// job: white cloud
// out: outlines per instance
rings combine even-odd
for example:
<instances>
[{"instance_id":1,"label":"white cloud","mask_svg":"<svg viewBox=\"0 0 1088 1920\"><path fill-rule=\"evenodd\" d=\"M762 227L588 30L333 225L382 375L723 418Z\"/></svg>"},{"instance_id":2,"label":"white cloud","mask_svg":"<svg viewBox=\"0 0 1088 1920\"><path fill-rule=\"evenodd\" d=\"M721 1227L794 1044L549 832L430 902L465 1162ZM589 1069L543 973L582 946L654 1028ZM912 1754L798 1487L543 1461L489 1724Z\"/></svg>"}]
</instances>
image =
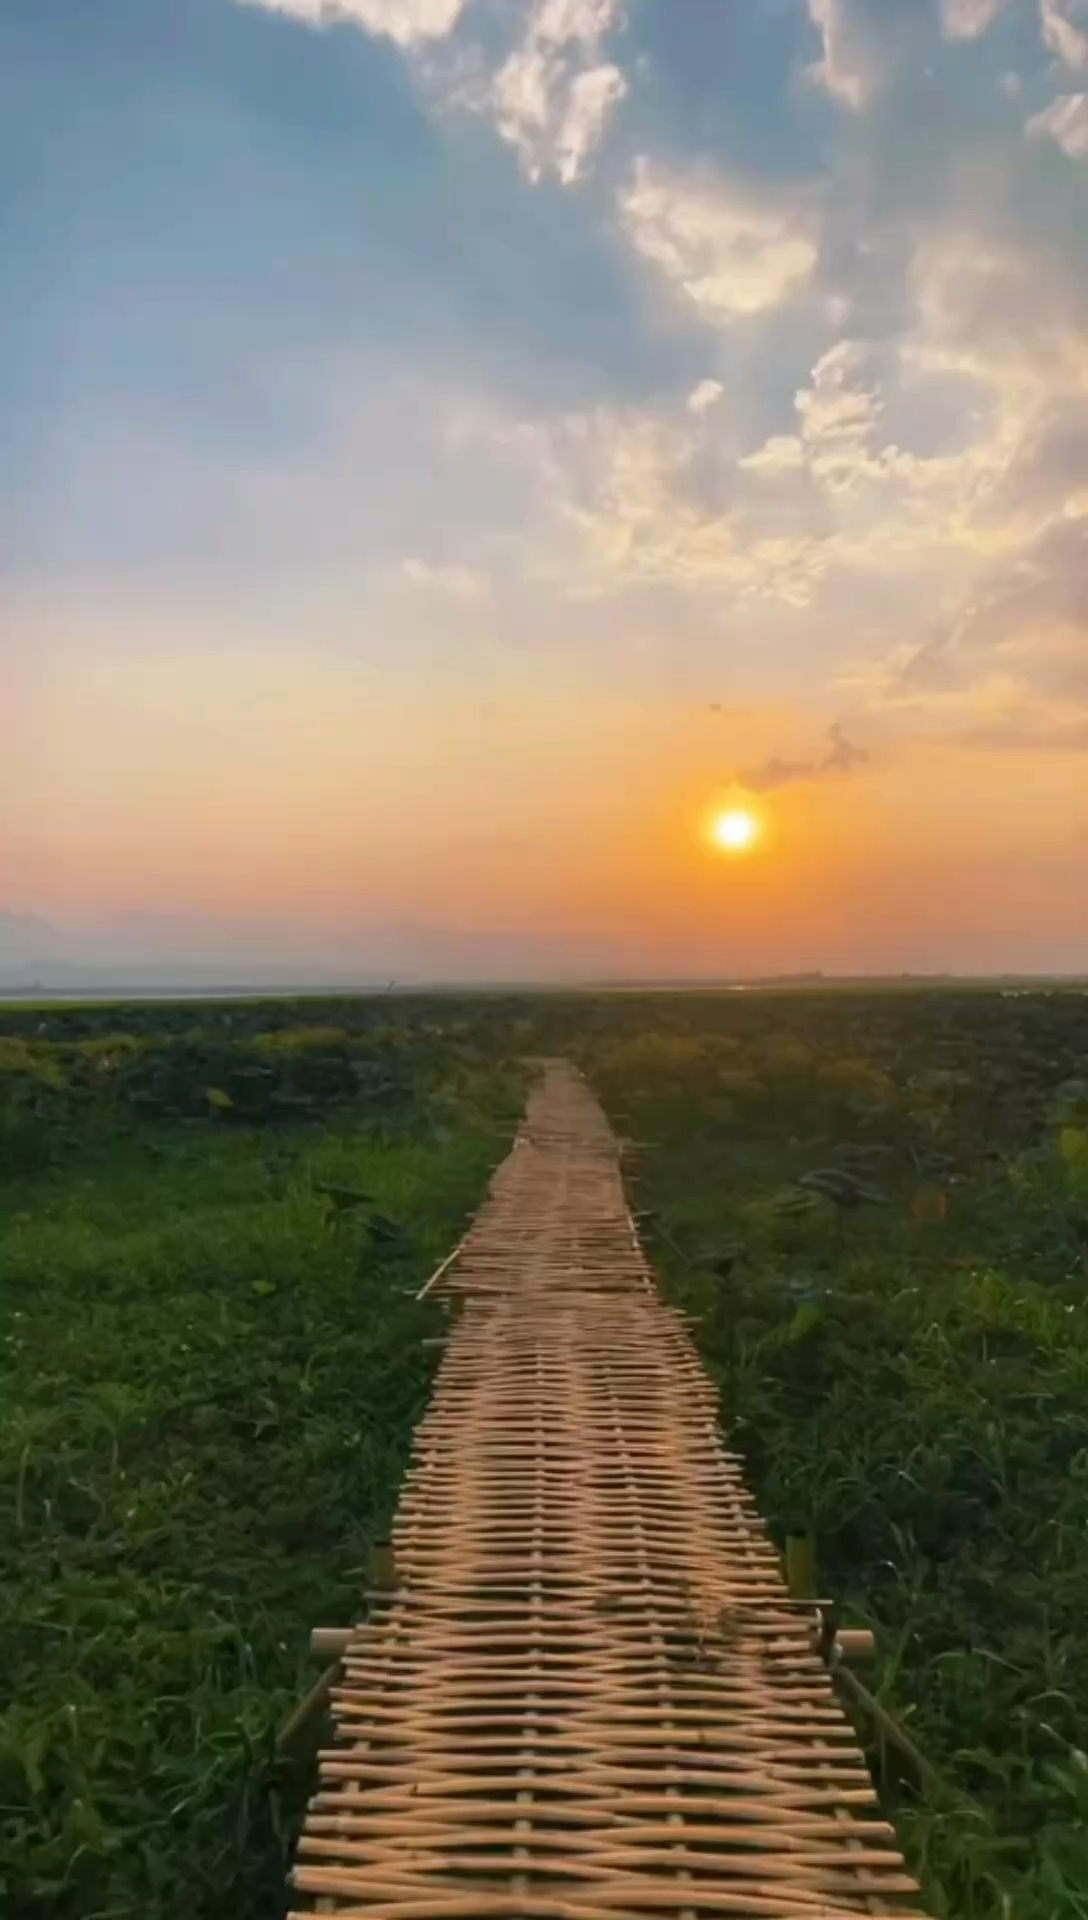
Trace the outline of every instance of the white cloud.
<instances>
[{"instance_id":1,"label":"white cloud","mask_svg":"<svg viewBox=\"0 0 1088 1920\"><path fill-rule=\"evenodd\" d=\"M908 73L925 82L933 80L939 50L934 43L936 26L946 41L970 41L982 36L1012 0L807 0L808 17L821 38L820 58L807 70L806 77L846 108L858 114L870 108Z\"/></svg>"},{"instance_id":2,"label":"white cloud","mask_svg":"<svg viewBox=\"0 0 1088 1920\"><path fill-rule=\"evenodd\" d=\"M751 502L733 497L732 452L713 412L692 413L684 402L663 413L605 408L507 424L476 421L475 432L498 436L503 452L529 466L537 479L539 509L537 550L550 554L547 583L568 600L592 600L641 587L667 587L695 594L728 592L740 599L768 598L793 607L806 606L826 564L820 541L799 520L790 502L782 512L764 478L746 483ZM714 473L720 470L727 498L707 497L702 461L710 461L709 494L714 495Z\"/></svg>"},{"instance_id":3,"label":"white cloud","mask_svg":"<svg viewBox=\"0 0 1088 1920\"><path fill-rule=\"evenodd\" d=\"M1079 369L1088 392L1088 355L1075 250L1041 218L1027 232L1014 185L1029 159L1019 134L1023 113L999 116L1007 143L992 168L950 166L948 188L917 209L907 177L886 220L849 168L811 193L753 191L733 178L650 156L623 179L616 209L627 239L675 296L724 333L665 404L524 413L513 400L459 399L450 421L452 490L487 479L482 498L518 501L516 569L545 609L619 599L627 611L682 593L685 620L765 620L774 633L824 632L832 653L846 632L869 659L953 623L988 570L1029 550L1042 518L1088 478L1083 436L1070 433L1070 405ZM445 530L416 549L417 533L399 531L392 551L431 553L405 566L402 583L430 602L435 616L471 621L488 583L470 569L435 564L440 554L479 555ZM521 73L523 122L548 125L549 88L529 67ZM851 158L885 142L883 113L840 129ZM492 116L496 56L479 47L480 111ZM811 375L780 389L781 373L808 341ZM1039 669L1026 659L1006 697L1019 699ZM911 99L897 92L889 109L901 138ZM1062 403L1049 439L1036 432L1053 395ZM532 33L564 21L536 6ZM936 0L928 9L930 47L938 58ZM537 159L564 177L555 143ZM1002 60L978 82L991 95ZM528 6L513 29L527 43ZM758 317L788 301L769 328ZM769 359L777 364L773 387L762 383Z\"/></svg>"},{"instance_id":4,"label":"white cloud","mask_svg":"<svg viewBox=\"0 0 1088 1920\"><path fill-rule=\"evenodd\" d=\"M808 16L821 35L822 56L810 71L810 77L842 104L856 111L866 105L884 79L885 63L878 27L867 19L863 10L855 11L849 0L808 0Z\"/></svg>"},{"instance_id":5,"label":"white cloud","mask_svg":"<svg viewBox=\"0 0 1088 1920\"><path fill-rule=\"evenodd\" d=\"M495 74L486 97L500 135L514 146L530 179L536 181L551 172L565 185L572 185L583 175L587 161L600 143L612 111L626 92L626 82L618 66L599 58L605 36L620 24L618 0L540 0L528 23L522 42Z\"/></svg>"},{"instance_id":6,"label":"white cloud","mask_svg":"<svg viewBox=\"0 0 1088 1920\"><path fill-rule=\"evenodd\" d=\"M866 343L845 339L822 355L812 370L811 385L797 392L796 403L802 440L808 452L814 472L832 486L849 484L859 470L868 468L871 443L884 410L876 351Z\"/></svg>"},{"instance_id":7,"label":"white cloud","mask_svg":"<svg viewBox=\"0 0 1088 1920\"><path fill-rule=\"evenodd\" d=\"M1083 640L1088 600L1083 584L1088 537L1088 516L1070 517L1064 512L1053 517L1038 538L971 583L959 603L928 640L898 649L881 663L852 675L855 692L866 694L870 707L902 710L970 729L964 737L977 744L1005 748L1041 746L1082 751L1088 744L1088 671Z\"/></svg>"},{"instance_id":8,"label":"white cloud","mask_svg":"<svg viewBox=\"0 0 1088 1920\"><path fill-rule=\"evenodd\" d=\"M573 184L583 173L586 160L599 144L610 113L626 93L626 83L619 69L613 64L603 64L577 74L571 83L567 107L556 131L554 164L562 184Z\"/></svg>"},{"instance_id":9,"label":"white cloud","mask_svg":"<svg viewBox=\"0 0 1088 1920\"><path fill-rule=\"evenodd\" d=\"M1048 48L1067 66L1075 70L1088 69L1088 5L1085 0L1040 0L1040 18L1043 37Z\"/></svg>"},{"instance_id":10,"label":"white cloud","mask_svg":"<svg viewBox=\"0 0 1088 1920\"><path fill-rule=\"evenodd\" d=\"M993 216L980 220L973 206L966 215L933 224L916 237L910 271L910 289L915 311L914 333L932 357L942 356L945 365L976 376L1001 395L1002 405L1025 398L1033 404L1041 394L1068 381L1077 386L1088 369L1084 343L1084 319L1088 288L1082 287L1083 265L1075 249L1041 232L1038 247L1030 243L1036 237L1005 230Z\"/></svg>"},{"instance_id":11,"label":"white cloud","mask_svg":"<svg viewBox=\"0 0 1088 1920\"><path fill-rule=\"evenodd\" d=\"M341 24L352 24L369 33L388 37L404 49L425 41L442 38L452 32L462 13L465 0L242 0L243 4L262 6L268 10L289 15L317 28Z\"/></svg>"},{"instance_id":12,"label":"white cloud","mask_svg":"<svg viewBox=\"0 0 1088 1920\"><path fill-rule=\"evenodd\" d=\"M643 157L637 161L633 181L619 199L623 225L636 248L686 294L706 319L722 321L772 308L809 277L816 259L816 247L800 215L746 201L735 189L710 176L677 178Z\"/></svg>"},{"instance_id":13,"label":"white cloud","mask_svg":"<svg viewBox=\"0 0 1088 1920\"><path fill-rule=\"evenodd\" d=\"M724 390L721 382L708 378L699 382L688 396L687 405L690 411L697 414L703 413L720 399Z\"/></svg>"},{"instance_id":14,"label":"white cloud","mask_svg":"<svg viewBox=\"0 0 1088 1920\"><path fill-rule=\"evenodd\" d=\"M489 597L490 584L485 574L462 564L434 565L417 558L409 558L404 562L402 570L404 578L412 587L437 594L460 604L478 604Z\"/></svg>"},{"instance_id":15,"label":"white cloud","mask_svg":"<svg viewBox=\"0 0 1088 1920\"><path fill-rule=\"evenodd\" d=\"M751 448L744 388L747 338L734 332L722 346L738 359L724 382L703 376L665 407L593 410L502 424L502 455L533 477L535 549L557 594L581 601L663 587L684 591L694 606L773 607L784 622L813 607L829 632L849 629L869 651L888 651L912 631L952 621L980 576L1029 550L1046 518L1080 489L1088 511L1088 464L1083 414L1072 413L1075 394L1088 391L1088 356L1066 300L1012 235L965 226L960 216L947 215L912 233L897 326L858 333L821 352L795 398L793 421L778 417L762 445ZM715 269L723 272L722 206L729 208L729 244L735 231L733 196L704 175L679 187L644 167L625 215L658 263L711 318L733 318L738 295L707 294L704 232L712 228ZM818 286L788 316L791 329L817 317L817 341L825 326ZM770 218L745 209L762 255Z\"/></svg>"},{"instance_id":16,"label":"white cloud","mask_svg":"<svg viewBox=\"0 0 1088 1920\"><path fill-rule=\"evenodd\" d=\"M786 474L798 472L805 465L805 452L801 439L794 435L777 435L771 437L753 452L741 458L738 463L740 468L768 478L776 478Z\"/></svg>"},{"instance_id":17,"label":"white cloud","mask_svg":"<svg viewBox=\"0 0 1088 1920\"><path fill-rule=\"evenodd\" d=\"M943 35L950 40L969 40L981 37L1008 3L1008 0L941 0L941 23Z\"/></svg>"},{"instance_id":18,"label":"white cloud","mask_svg":"<svg viewBox=\"0 0 1088 1920\"><path fill-rule=\"evenodd\" d=\"M1061 96L1026 122L1025 131L1030 138L1050 137L1070 159L1088 159L1088 93L1076 93Z\"/></svg>"},{"instance_id":19,"label":"white cloud","mask_svg":"<svg viewBox=\"0 0 1088 1920\"><path fill-rule=\"evenodd\" d=\"M430 92L433 106L481 113L492 120L502 138L515 147L527 175L534 182L551 173L568 187L580 179L628 85L618 66L600 57L605 37L622 24L621 0L536 0L532 7L515 0L508 17L524 28L518 45L496 69L481 45L458 39L437 58L431 50L452 36L472 0L239 0L245 4L289 15L315 28L351 23L364 31L389 38L411 57L416 79Z\"/></svg>"}]
</instances>

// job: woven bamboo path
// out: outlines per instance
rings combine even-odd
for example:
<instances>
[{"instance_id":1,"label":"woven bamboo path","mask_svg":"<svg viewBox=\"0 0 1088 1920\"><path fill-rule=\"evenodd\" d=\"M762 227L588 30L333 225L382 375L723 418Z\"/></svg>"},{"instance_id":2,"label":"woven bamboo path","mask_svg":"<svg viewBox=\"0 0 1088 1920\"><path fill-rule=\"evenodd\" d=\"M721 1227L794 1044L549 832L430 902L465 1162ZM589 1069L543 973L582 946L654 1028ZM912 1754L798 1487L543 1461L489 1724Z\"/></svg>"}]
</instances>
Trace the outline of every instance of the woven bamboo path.
<instances>
[{"instance_id":1,"label":"woven bamboo path","mask_svg":"<svg viewBox=\"0 0 1088 1920\"><path fill-rule=\"evenodd\" d=\"M292 1881L305 1909L373 1920L616 1920L729 1915L781 1920L834 1920L861 1913L918 1915L892 1829L876 1817L873 1785L815 1644L813 1611L789 1602L778 1559L716 1425L716 1398L681 1318L659 1301L624 1199L615 1140L595 1099L572 1066L547 1065L516 1143L439 1288L460 1303L394 1525L396 1589L373 1597L368 1618L354 1629L333 1701L335 1744L323 1754Z\"/></svg>"}]
</instances>

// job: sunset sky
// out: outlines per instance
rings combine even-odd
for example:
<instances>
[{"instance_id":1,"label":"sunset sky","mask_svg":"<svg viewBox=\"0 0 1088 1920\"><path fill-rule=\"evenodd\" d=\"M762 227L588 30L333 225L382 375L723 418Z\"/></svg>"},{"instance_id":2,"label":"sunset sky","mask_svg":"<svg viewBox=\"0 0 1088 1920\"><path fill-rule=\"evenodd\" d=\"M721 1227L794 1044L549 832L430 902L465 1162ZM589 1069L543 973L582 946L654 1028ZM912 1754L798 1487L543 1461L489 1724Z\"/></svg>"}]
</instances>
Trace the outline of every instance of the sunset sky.
<instances>
[{"instance_id":1,"label":"sunset sky","mask_svg":"<svg viewBox=\"0 0 1088 1920\"><path fill-rule=\"evenodd\" d=\"M0 937L123 967L135 956L474 978L767 971L1088 970L1088 0L47 0L2 0L0 41ZM764 829L742 855L715 850L703 831L708 809L744 802Z\"/></svg>"}]
</instances>

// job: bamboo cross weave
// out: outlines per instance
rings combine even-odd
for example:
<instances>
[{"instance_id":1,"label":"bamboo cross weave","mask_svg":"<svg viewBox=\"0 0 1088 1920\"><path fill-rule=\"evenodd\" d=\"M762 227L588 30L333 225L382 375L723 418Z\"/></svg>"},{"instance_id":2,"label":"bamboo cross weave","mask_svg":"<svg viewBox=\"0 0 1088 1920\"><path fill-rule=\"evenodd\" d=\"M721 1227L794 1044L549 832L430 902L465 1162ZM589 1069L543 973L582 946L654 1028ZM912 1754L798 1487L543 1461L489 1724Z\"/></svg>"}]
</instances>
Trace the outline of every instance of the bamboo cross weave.
<instances>
[{"instance_id":1,"label":"bamboo cross weave","mask_svg":"<svg viewBox=\"0 0 1088 1920\"><path fill-rule=\"evenodd\" d=\"M516 1143L439 1289L461 1300L398 1512L394 1535L396 1585L353 1631L332 1701L336 1743L323 1754L292 1880L308 1911L382 1920L646 1920L656 1916L760 1916L767 1920L840 1920L859 1913L918 1915L892 1829L875 1817L873 1785L815 1646L812 1612L790 1604L777 1557L716 1426L716 1398L680 1317L660 1303L625 1204L616 1144L599 1106L574 1068L547 1065Z\"/></svg>"}]
</instances>

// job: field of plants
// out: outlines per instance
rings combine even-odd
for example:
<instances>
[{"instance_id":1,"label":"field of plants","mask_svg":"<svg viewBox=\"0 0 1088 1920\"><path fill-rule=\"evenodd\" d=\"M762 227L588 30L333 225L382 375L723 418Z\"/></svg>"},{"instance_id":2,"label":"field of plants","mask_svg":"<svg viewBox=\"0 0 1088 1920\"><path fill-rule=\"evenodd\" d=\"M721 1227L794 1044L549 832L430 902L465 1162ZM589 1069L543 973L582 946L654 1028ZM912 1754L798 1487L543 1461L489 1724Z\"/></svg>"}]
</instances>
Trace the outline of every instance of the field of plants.
<instances>
[{"instance_id":1,"label":"field of plants","mask_svg":"<svg viewBox=\"0 0 1088 1920\"><path fill-rule=\"evenodd\" d=\"M622 1136L631 1199L666 1294L692 1311L731 1442L741 1451L773 1534L814 1533L823 1590L879 1637L868 1685L927 1755L926 1780L863 1720L858 1726L933 1913L957 1920L1084 1920L1088 1901L1088 1001L1080 992L915 991L438 998L0 1010L0 1670L0 1911L23 1920L274 1920L300 1787L273 1760L274 1733L312 1678L304 1647L310 1625L348 1619L370 1541L384 1531L433 1369L439 1318L410 1295L455 1239L507 1145L536 1053L566 1053L584 1067Z\"/></svg>"},{"instance_id":2,"label":"field of plants","mask_svg":"<svg viewBox=\"0 0 1088 1920\"><path fill-rule=\"evenodd\" d=\"M280 1913L298 1784L273 1763L274 1733L316 1677L305 1647L311 1626L351 1619L370 1541L385 1530L437 1355L421 1343L440 1319L409 1297L463 1229L522 1106L521 1076L490 1066L456 1010L394 1028L363 1002L346 1008L101 1008L4 1014L0 1023L0 1665L0 1911L6 1920L251 1920Z\"/></svg>"},{"instance_id":3,"label":"field of plants","mask_svg":"<svg viewBox=\"0 0 1088 1920\"><path fill-rule=\"evenodd\" d=\"M666 1293L698 1314L705 1362L722 1385L722 1414L775 1535L815 1531L823 1590L879 1636L873 1688L941 1775L923 1789L871 1736L866 1744L933 1912L967 1920L1071 1920L1088 1914L1088 1006L1082 994L886 993L738 996L616 1001L591 1013L580 1053L629 1148L634 1201Z\"/></svg>"}]
</instances>

